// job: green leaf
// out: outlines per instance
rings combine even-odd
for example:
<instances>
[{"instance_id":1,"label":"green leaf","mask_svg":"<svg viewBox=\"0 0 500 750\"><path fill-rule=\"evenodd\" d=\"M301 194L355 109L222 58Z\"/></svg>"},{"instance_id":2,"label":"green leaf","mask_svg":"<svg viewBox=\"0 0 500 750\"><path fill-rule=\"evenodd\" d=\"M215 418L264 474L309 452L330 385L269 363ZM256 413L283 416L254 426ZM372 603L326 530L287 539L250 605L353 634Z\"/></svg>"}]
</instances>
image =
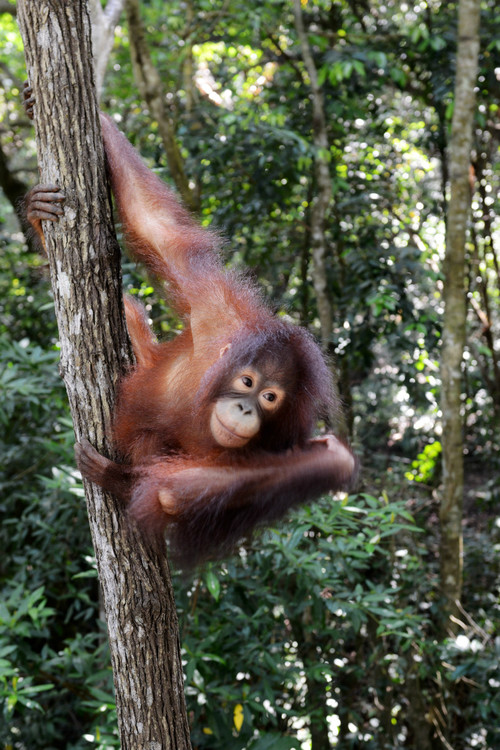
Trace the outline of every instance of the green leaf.
<instances>
[{"instance_id":1,"label":"green leaf","mask_svg":"<svg viewBox=\"0 0 500 750\"><path fill-rule=\"evenodd\" d=\"M206 585L209 591L215 600L215 601L219 601L220 591L220 582L218 578L212 570L207 570L204 576Z\"/></svg>"}]
</instances>

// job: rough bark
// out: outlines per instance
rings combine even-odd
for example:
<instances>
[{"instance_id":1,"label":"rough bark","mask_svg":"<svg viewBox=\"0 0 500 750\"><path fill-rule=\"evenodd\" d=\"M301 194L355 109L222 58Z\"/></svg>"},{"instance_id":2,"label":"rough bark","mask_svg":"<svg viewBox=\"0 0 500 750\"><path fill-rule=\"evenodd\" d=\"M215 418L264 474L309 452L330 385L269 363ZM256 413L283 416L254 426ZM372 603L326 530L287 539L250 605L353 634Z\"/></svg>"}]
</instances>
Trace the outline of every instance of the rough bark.
<instances>
[{"instance_id":1,"label":"rough bark","mask_svg":"<svg viewBox=\"0 0 500 750\"><path fill-rule=\"evenodd\" d=\"M469 179L475 98L474 90L477 74L479 43L480 0L460 0L458 11L459 16L455 92L449 162L450 168L450 197L447 216L446 253L445 260L443 342L441 359L442 399L443 492L440 509L441 538L440 557L440 580L444 605L443 616L444 625L453 632L455 628L456 603L460 600L462 584L462 521L464 470L463 463L462 376L461 369L465 339L466 320L465 271L465 247L467 223L470 209L470 190Z\"/></svg>"},{"instance_id":2,"label":"rough bark","mask_svg":"<svg viewBox=\"0 0 500 750\"><path fill-rule=\"evenodd\" d=\"M24 42L29 79L36 98L35 115L38 155L42 182L59 184L66 195L65 215L57 225L44 222L61 346L61 370L68 394L77 439L87 437L101 453L111 454L107 439L117 380L129 359L129 347L123 315L118 247L114 235L107 192L95 88L92 79L90 24L86 0L37 0L18 0L18 18ZM85 483L89 520L103 595L114 675L121 745L124 750L184 749L190 746L182 683L182 672L176 611L164 549L146 544L115 499L89 483Z\"/></svg>"},{"instance_id":3,"label":"rough bark","mask_svg":"<svg viewBox=\"0 0 500 750\"><path fill-rule=\"evenodd\" d=\"M134 75L140 94L146 103L153 118L157 121L159 133L164 147L171 176L182 199L187 208L196 213L199 211L199 202L196 192L191 189L184 167L183 159L175 137L175 129L166 109L163 85L159 74L152 61L147 43L141 18L138 0L126 0L126 12L129 31L129 39Z\"/></svg>"}]
</instances>

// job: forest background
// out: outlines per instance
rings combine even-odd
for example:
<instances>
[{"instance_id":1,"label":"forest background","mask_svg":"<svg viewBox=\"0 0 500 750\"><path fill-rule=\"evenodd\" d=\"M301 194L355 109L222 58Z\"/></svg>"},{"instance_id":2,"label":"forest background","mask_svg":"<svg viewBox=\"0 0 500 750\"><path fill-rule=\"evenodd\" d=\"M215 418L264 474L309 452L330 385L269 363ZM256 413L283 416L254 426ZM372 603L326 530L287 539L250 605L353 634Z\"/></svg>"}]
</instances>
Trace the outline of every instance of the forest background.
<instances>
[{"instance_id":1,"label":"forest background","mask_svg":"<svg viewBox=\"0 0 500 750\"><path fill-rule=\"evenodd\" d=\"M500 746L499 521L500 306L499 199L500 14L494 0L481 2L481 36L471 169L471 215L466 253L467 339L461 374L465 465L463 591L453 622L444 621L439 518L442 493L441 347L445 240L457 33L457 3L302 2L302 31L291 2L161 2L139 3L157 88L146 87L130 57L132 30L118 11L123 2L102 3L109 15L95 16L101 61L101 107L112 114L152 168L174 185L205 224L219 227L228 238L227 264L251 270L279 311L314 332L334 357L348 428L363 465L360 492L305 508L224 563L209 567L193 579L175 578L186 679L186 693L194 747L254 750L304 748L495 748ZM25 68L14 3L0 2L0 444L0 589L0 741L4 748L118 748L111 675L81 484L73 459L73 436L64 389L57 372L58 340L45 261L32 246L18 201L37 180L34 134L20 104ZM124 258L124 286L147 303L158 334L167 336L179 326L142 272ZM313 236L314 208L324 194L327 173L327 213L322 227L323 257Z\"/></svg>"}]
</instances>

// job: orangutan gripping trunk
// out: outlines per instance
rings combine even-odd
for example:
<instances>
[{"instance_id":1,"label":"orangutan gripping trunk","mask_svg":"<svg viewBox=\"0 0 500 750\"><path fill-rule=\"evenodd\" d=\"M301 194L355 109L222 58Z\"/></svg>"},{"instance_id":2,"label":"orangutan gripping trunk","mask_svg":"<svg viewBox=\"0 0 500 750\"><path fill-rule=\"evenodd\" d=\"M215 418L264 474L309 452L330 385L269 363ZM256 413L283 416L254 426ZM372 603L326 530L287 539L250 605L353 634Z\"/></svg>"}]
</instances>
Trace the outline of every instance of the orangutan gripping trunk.
<instances>
[{"instance_id":1,"label":"orangutan gripping trunk","mask_svg":"<svg viewBox=\"0 0 500 750\"><path fill-rule=\"evenodd\" d=\"M258 524L274 522L291 507L313 499L326 492L347 487L354 476L356 462L349 448L332 435L311 438L318 418L325 415L332 402L330 375L318 346L307 332L273 315L249 282L224 269L217 255L218 235L198 226L163 183L146 166L109 117L101 115L103 136L114 196L130 253L164 281L170 302L184 319L185 329L170 341L158 343L151 333L144 308L130 297L125 300L127 323L137 363L120 384L114 421L114 442L125 460L122 465L102 457L87 441L76 446L78 464L84 476L126 500L131 514L149 534L168 534L175 557L186 567L224 554ZM28 217L40 233L43 220L58 220L64 198L57 186L38 186L28 195Z\"/></svg>"}]
</instances>

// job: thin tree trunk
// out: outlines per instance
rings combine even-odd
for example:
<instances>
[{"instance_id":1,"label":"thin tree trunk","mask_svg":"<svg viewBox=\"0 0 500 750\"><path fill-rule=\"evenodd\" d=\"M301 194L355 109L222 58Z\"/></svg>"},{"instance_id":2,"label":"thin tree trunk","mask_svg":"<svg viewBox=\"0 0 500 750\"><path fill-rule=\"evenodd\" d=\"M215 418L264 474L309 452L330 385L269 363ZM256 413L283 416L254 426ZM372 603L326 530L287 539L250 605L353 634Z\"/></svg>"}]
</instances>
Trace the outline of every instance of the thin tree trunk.
<instances>
[{"instance_id":1,"label":"thin tree trunk","mask_svg":"<svg viewBox=\"0 0 500 750\"><path fill-rule=\"evenodd\" d=\"M196 191L191 189L184 167L184 163L179 147L175 138L174 126L168 115L165 103L165 96L162 82L160 76L151 59L140 14L140 10L138 0L127 0L125 5L129 31L129 39L134 75L140 93L158 124L159 133L163 143L171 176L182 199L187 208L196 213L200 210Z\"/></svg>"},{"instance_id":2,"label":"thin tree trunk","mask_svg":"<svg viewBox=\"0 0 500 750\"><path fill-rule=\"evenodd\" d=\"M61 370L67 390L77 439L87 437L101 453L113 453L106 439L110 424L116 383L130 356L123 312L118 248L112 225L106 182L96 96L92 73L91 36L87 0L37 0L18 0L18 18L24 42L29 79L35 95L35 121L41 181L58 184L66 195L65 215L57 225L44 222L61 346ZM165 550L147 545L116 500L86 481L85 486L89 519L106 614L114 678L122 750L189 749L190 743L183 691L177 619Z\"/></svg>"},{"instance_id":3,"label":"thin tree trunk","mask_svg":"<svg viewBox=\"0 0 500 750\"><path fill-rule=\"evenodd\" d=\"M470 196L469 175L475 100L474 87L476 82L478 61L480 0L460 0L458 10L458 37L454 109L450 147L450 196L447 217L446 254L445 260L443 344L441 359L442 399L443 493L440 510L441 537L440 558L441 590L444 602L443 621L445 628L455 631L454 617L461 594L462 582L462 521L464 472L463 463L462 376L461 369L465 339L466 320L465 273L465 248L467 221L470 209Z\"/></svg>"},{"instance_id":4,"label":"thin tree trunk","mask_svg":"<svg viewBox=\"0 0 500 750\"><path fill-rule=\"evenodd\" d=\"M108 0L105 7L103 8L100 0L89 0L89 7L92 26L92 33L94 57L94 66L95 84L99 99L100 98L104 80L107 64L114 42L114 32L124 6L126 0Z\"/></svg>"},{"instance_id":5,"label":"thin tree trunk","mask_svg":"<svg viewBox=\"0 0 500 750\"><path fill-rule=\"evenodd\" d=\"M319 85L317 72L303 21L301 0L294 0L294 9L295 27L301 47L301 52L311 91L313 110L313 140L315 148L315 170L316 194L313 199L311 213L311 225L310 230L312 257L312 274L320 325L321 344L325 353L332 354L333 314L327 275L327 254L326 225L332 199L332 185L329 164L329 145L323 96ZM343 437L348 436L348 427L343 410L337 407L329 416L329 421L334 430ZM335 393L339 396L339 379L336 366L332 366L332 376ZM335 400L340 403L339 397Z\"/></svg>"},{"instance_id":6,"label":"thin tree trunk","mask_svg":"<svg viewBox=\"0 0 500 750\"><path fill-rule=\"evenodd\" d=\"M332 197L331 179L328 160L329 148L323 98L318 82L317 73L303 22L301 0L294 0L295 26L301 47L302 57L309 79L311 90L313 110L313 136L315 148L315 174L317 193L313 200L311 215L311 234L313 269L313 280L320 323L322 345L325 351L329 350L333 328L332 308L328 288L326 269L326 245L325 232L326 220Z\"/></svg>"}]
</instances>

